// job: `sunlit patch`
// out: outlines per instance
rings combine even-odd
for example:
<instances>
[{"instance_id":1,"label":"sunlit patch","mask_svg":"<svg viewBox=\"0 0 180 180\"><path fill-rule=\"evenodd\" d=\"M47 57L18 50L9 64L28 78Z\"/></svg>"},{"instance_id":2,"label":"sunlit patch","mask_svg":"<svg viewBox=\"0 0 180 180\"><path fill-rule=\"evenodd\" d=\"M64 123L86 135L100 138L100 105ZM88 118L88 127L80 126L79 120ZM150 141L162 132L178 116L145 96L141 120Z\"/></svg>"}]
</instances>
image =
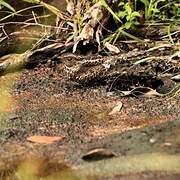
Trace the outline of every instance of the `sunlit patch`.
<instances>
[{"instance_id":1,"label":"sunlit patch","mask_svg":"<svg viewBox=\"0 0 180 180\"><path fill-rule=\"evenodd\" d=\"M64 162L62 157L62 162L54 162L50 159L45 157L38 157L40 158L33 156L25 160L19 165L14 174L14 176L18 178L19 179L29 179L30 176L33 179L37 179L41 178L52 177L58 174L60 176L58 177L65 175L69 170L70 172L70 167Z\"/></svg>"},{"instance_id":2,"label":"sunlit patch","mask_svg":"<svg viewBox=\"0 0 180 180\"><path fill-rule=\"evenodd\" d=\"M115 133L118 133L123 132L129 130L135 129L137 128L141 128L139 127L130 127L130 126L128 127L122 123L118 125L114 125L107 127L93 127L91 132L90 133L91 136L96 137L103 137L107 136L112 135Z\"/></svg>"},{"instance_id":3,"label":"sunlit patch","mask_svg":"<svg viewBox=\"0 0 180 180\"><path fill-rule=\"evenodd\" d=\"M127 175L135 173L150 172L163 172L176 173L180 173L180 158L176 155L171 155L163 153L149 153L145 154L136 155L128 156L122 156L110 159L85 164L80 166L73 170L67 168L58 170L54 165L54 173L46 174L50 169L46 169L48 165L46 167L47 162L42 159L33 159L24 161L17 169L14 176L20 179L29 179L29 177L33 177L35 179L41 178L44 179L72 179L88 179L91 175L92 179L96 179L96 177L114 177L117 175Z\"/></svg>"},{"instance_id":4,"label":"sunlit patch","mask_svg":"<svg viewBox=\"0 0 180 180\"><path fill-rule=\"evenodd\" d=\"M17 102L16 99L12 96L11 92L12 94L12 88L14 81L16 81L17 80L19 75L17 74L8 74L10 75L2 76L0 79L0 120L3 113L13 112L16 108L17 106Z\"/></svg>"},{"instance_id":5,"label":"sunlit patch","mask_svg":"<svg viewBox=\"0 0 180 180\"><path fill-rule=\"evenodd\" d=\"M101 138L107 136L112 135L116 133L119 133L135 129L137 129L152 125L154 125L168 121L172 120L172 116L159 116L152 118L143 118L145 117L139 118L133 117L129 118L128 116L124 115L117 115L119 116L115 116L114 119L107 119L106 122L107 124L94 125L93 127L90 127L90 131L89 133L91 136ZM117 121L118 119L118 123Z\"/></svg>"},{"instance_id":6,"label":"sunlit patch","mask_svg":"<svg viewBox=\"0 0 180 180\"><path fill-rule=\"evenodd\" d=\"M80 176L85 177L89 175L91 175L97 177L113 177L116 175L127 175L132 173L149 172L163 172L176 173L180 173L180 157L177 155L171 155L163 153L146 153L148 154L143 154L128 156L121 156L119 157L93 163L84 165L84 166L79 168L79 172L77 169L77 173L82 175Z\"/></svg>"}]
</instances>

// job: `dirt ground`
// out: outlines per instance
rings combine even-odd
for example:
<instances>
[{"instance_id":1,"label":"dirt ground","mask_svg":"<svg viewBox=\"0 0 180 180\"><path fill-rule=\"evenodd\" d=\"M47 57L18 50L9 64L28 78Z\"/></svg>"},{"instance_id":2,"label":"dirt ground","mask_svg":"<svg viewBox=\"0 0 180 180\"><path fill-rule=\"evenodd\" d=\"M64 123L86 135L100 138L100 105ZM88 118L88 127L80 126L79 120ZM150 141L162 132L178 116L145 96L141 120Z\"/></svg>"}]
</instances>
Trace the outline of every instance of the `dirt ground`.
<instances>
[{"instance_id":1,"label":"dirt ground","mask_svg":"<svg viewBox=\"0 0 180 180\"><path fill-rule=\"evenodd\" d=\"M76 83L68 80L62 71L62 64L49 61L48 63L39 65L33 69L28 69L0 77L0 180L68 180L180 180L180 96L154 97L121 97L119 91L102 84L91 86L80 86ZM5 39L1 44L1 56L13 53L22 53L31 47L36 42L32 42L32 37L39 40L43 35L44 29L39 27L24 28L24 26L19 25L8 25L4 27L6 32L11 33L20 30L21 34L16 33ZM166 37L167 31L159 31L157 25L152 31L148 28L144 30L137 29L131 33L141 39L153 40L152 47L164 45L161 37ZM30 142L26 139L34 135L59 136L61 140L50 144L46 144ZM140 46L136 42L126 43L126 36L117 47L121 50L120 54L132 51L139 48L142 50L148 49L144 44ZM66 1L62 0L49 0L45 2L51 2L63 11L66 9ZM174 52L171 47L152 55L159 56L172 56ZM81 57L71 54L70 57L60 57L64 62L73 59L79 61L89 57ZM66 41L68 29L65 29L59 36L52 40L59 42L64 40ZM165 87L158 92L167 93L174 85L169 79ZM105 155L101 154L91 155L90 158L84 158L92 150L97 150L104 149ZM172 34L175 43L179 41L179 27ZM122 108L114 114L111 113L115 106L122 103ZM27 6L26 4L18 5L17 10ZM38 15L43 10L37 9ZM15 16L13 22L17 20ZM131 72L135 71L132 67ZM138 70L137 75L142 69ZM169 43L169 37L166 39ZM97 59L96 56L91 59ZM151 76L151 67L149 75ZM51 20L47 22L51 24ZM126 69L128 73L128 65ZM122 87L120 83L118 87ZM154 69L152 73L154 76Z\"/></svg>"},{"instance_id":2,"label":"dirt ground","mask_svg":"<svg viewBox=\"0 0 180 180\"><path fill-rule=\"evenodd\" d=\"M101 85L92 87L80 87L66 79L61 71L61 64L44 64L30 70L24 70L18 73L10 74L1 77L1 83L4 83L8 98L5 111L1 112L1 120L0 139L1 145L0 162L1 176L4 180L8 175L13 179L18 173L23 176L24 169L23 163L27 164L29 169L32 165L39 168L35 174L37 179L41 177L53 179L118 179L149 180L180 179L180 160L179 153L180 139L179 135L180 129L180 96L168 97L120 97L119 93L115 91L109 92L106 87ZM111 150L117 157L98 161L92 160L91 162L83 160L82 157L89 151L97 148L103 148ZM54 144L46 145L28 142L26 138L34 135L38 135L59 136L64 139ZM122 109L117 113L113 115L109 114L118 102L122 102Z\"/></svg>"}]
</instances>

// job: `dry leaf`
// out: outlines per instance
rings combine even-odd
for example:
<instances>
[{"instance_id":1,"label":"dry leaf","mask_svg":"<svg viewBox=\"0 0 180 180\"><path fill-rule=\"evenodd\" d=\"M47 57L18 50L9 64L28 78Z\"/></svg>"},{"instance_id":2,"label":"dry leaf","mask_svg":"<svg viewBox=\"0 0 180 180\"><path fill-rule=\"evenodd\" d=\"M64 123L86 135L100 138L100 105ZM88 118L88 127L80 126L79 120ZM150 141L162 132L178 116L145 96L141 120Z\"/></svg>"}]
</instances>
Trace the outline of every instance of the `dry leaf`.
<instances>
[{"instance_id":1,"label":"dry leaf","mask_svg":"<svg viewBox=\"0 0 180 180\"><path fill-rule=\"evenodd\" d=\"M150 97L159 96L163 96L163 95L159 93L155 90L151 88L147 87L137 87L135 88L130 91L122 91L120 92L124 95L121 96L131 96L129 95L137 96Z\"/></svg>"},{"instance_id":2,"label":"dry leaf","mask_svg":"<svg viewBox=\"0 0 180 180\"><path fill-rule=\"evenodd\" d=\"M90 151L82 157L82 159L87 161L100 160L113 157L117 156L117 154L112 151L108 149L100 148L96 148L98 149L94 149Z\"/></svg>"},{"instance_id":3,"label":"dry leaf","mask_svg":"<svg viewBox=\"0 0 180 180\"><path fill-rule=\"evenodd\" d=\"M88 40L88 43L92 38L93 40L94 30L91 26L90 24L86 24L82 30L82 31L80 35L80 39L83 40Z\"/></svg>"},{"instance_id":4,"label":"dry leaf","mask_svg":"<svg viewBox=\"0 0 180 180\"><path fill-rule=\"evenodd\" d=\"M180 74L177 75L172 77L171 80L175 81L176 82L180 82Z\"/></svg>"},{"instance_id":5,"label":"dry leaf","mask_svg":"<svg viewBox=\"0 0 180 180\"><path fill-rule=\"evenodd\" d=\"M104 44L105 48L107 48L111 53L116 54L120 53L120 50L115 46L107 42Z\"/></svg>"},{"instance_id":6,"label":"dry leaf","mask_svg":"<svg viewBox=\"0 0 180 180\"><path fill-rule=\"evenodd\" d=\"M74 2L71 0L66 0L67 4L67 9L66 7L67 11L68 12L72 15L74 15L75 11L75 9Z\"/></svg>"},{"instance_id":7,"label":"dry leaf","mask_svg":"<svg viewBox=\"0 0 180 180\"><path fill-rule=\"evenodd\" d=\"M34 135L36 136L31 136L27 138L27 142L28 141L36 143L51 144L56 142L61 141L65 138L61 136L40 136L36 135L38 136Z\"/></svg>"},{"instance_id":8,"label":"dry leaf","mask_svg":"<svg viewBox=\"0 0 180 180\"><path fill-rule=\"evenodd\" d=\"M118 111L119 113L121 109L123 104L121 104L123 103L119 101L112 110L109 114L109 115L113 115L118 113Z\"/></svg>"},{"instance_id":9,"label":"dry leaf","mask_svg":"<svg viewBox=\"0 0 180 180\"><path fill-rule=\"evenodd\" d=\"M171 60L175 60L173 59L178 60L180 57L180 51L177 51L177 52L173 54L170 58Z\"/></svg>"},{"instance_id":10,"label":"dry leaf","mask_svg":"<svg viewBox=\"0 0 180 180\"><path fill-rule=\"evenodd\" d=\"M75 53L78 45L80 41L83 42L83 45L90 43L91 39L92 41L95 36L98 43L99 45L100 43L100 35L101 35L98 27L103 20L104 18L104 9L101 4L100 2L97 2L86 12L83 18L83 27L81 32L77 38L76 39L75 43L73 47L73 53Z\"/></svg>"},{"instance_id":11,"label":"dry leaf","mask_svg":"<svg viewBox=\"0 0 180 180\"><path fill-rule=\"evenodd\" d=\"M82 30L81 34L78 36L74 44L73 49L73 53L75 53L77 49L77 47L80 41L83 41L83 45L85 45L89 43L91 39L92 40L93 39L94 31L94 30L89 23L87 23Z\"/></svg>"},{"instance_id":12,"label":"dry leaf","mask_svg":"<svg viewBox=\"0 0 180 180\"><path fill-rule=\"evenodd\" d=\"M102 10L102 6L100 2L95 3L91 8L90 6L90 8L85 14L83 18L83 22L87 21L91 19L97 20L98 21L102 18L103 14Z\"/></svg>"}]
</instances>

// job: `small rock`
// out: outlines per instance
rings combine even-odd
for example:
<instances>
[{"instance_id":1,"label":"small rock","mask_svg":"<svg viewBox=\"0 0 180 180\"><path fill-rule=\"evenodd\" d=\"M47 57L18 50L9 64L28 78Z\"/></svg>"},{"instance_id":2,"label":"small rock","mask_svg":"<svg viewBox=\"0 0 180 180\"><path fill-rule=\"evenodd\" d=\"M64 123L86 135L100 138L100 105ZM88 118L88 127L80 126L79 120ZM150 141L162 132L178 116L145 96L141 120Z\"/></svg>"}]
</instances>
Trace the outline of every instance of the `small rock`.
<instances>
[{"instance_id":1,"label":"small rock","mask_svg":"<svg viewBox=\"0 0 180 180\"><path fill-rule=\"evenodd\" d=\"M172 143L168 142L166 142L162 145L167 146L172 146Z\"/></svg>"},{"instance_id":2,"label":"small rock","mask_svg":"<svg viewBox=\"0 0 180 180\"><path fill-rule=\"evenodd\" d=\"M172 77L171 80L175 81L176 82L180 82L180 74L177 75Z\"/></svg>"},{"instance_id":3,"label":"small rock","mask_svg":"<svg viewBox=\"0 0 180 180\"><path fill-rule=\"evenodd\" d=\"M151 143L155 143L157 140L158 139L152 138L148 141Z\"/></svg>"},{"instance_id":4,"label":"small rock","mask_svg":"<svg viewBox=\"0 0 180 180\"><path fill-rule=\"evenodd\" d=\"M104 44L105 48L107 48L111 53L116 54L120 53L120 50L115 46L107 42Z\"/></svg>"},{"instance_id":5,"label":"small rock","mask_svg":"<svg viewBox=\"0 0 180 180\"><path fill-rule=\"evenodd\" d=\"M114 95L114 92L107 92L106 96L109 97Z\"/></svg>"}]
</instances>

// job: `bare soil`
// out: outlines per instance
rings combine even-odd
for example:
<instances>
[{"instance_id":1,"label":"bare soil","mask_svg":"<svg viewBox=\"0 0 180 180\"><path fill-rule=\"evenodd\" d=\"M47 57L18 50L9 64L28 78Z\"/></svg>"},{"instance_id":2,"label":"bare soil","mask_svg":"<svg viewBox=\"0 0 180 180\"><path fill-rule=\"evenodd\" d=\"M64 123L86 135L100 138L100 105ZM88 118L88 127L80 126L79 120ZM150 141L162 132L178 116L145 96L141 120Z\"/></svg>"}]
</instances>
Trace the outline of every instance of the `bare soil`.
<instances>
[{"instance_id":1,"label":"bare soil","mask_svg":"<svg viewBox=\"0 0 180 180\"><path fill-rule=\"evenodd\" d=\"M43 179L52 180L56 179L69 180L130 180L180 180L180 96L154 97L120 97L119 89L127 90L127 87L135 85L138 76L142 84L156 89L159 93L168 93L175 87L175 83L170 79L165 77L163 81L164 85L158 88L157 83L161 81L155 78L151 81L152 77L157 73L155 67L152 72L151 69L160 62L149 64L144 63L144 69L140 66L133 68L133 60L127 64L123 62L115 69L121 72L125 70L133 76L120 78L115 82L113 78L107 83L97 83L93 85L91 83L85 86L81 85L69 80L63 72L62 62L67 62L67 66L90 57L64 54L57 62L50 61L43 63L32 69L26 69L19 72L9 74L0 77L0 180L30 180ZM15 21L25 20L20 16L14 18L12 23L3 26L3 32L6 31L9 35L0 43L0 56L15 53L22 53L27 50L44 35L44 30L42 27L30 26L25 28L23 24L13 24ZM161 31L161 27L154 26L151 31L151 27L143 27L129 32L142 39L153 40L152 46L163 46L164 40L170 41L167 35L167 29ZM83 160L83 156L92 150L98 148L103 148L113 152L117 156L109 158L104 157L99 160L92 159L91 161ZM32 135L61 136L63 140L50 144L31 143L26 139ZM136 42L126 43L128 39L122 37L122 42L116 45L123 53L130 52L137 48L144 50L148 48L144 45L140 46ZM68 32L66 28L56 37L51 37L43 46L50 43L52 38L53 42L58 42L66 40ZM63 11L66 9L66 1L62 0L47 0L46 2L54 4ZM172 56L174 52L171 47L152 55L159 56ZM179 39L179 27L175 28L174 32L171 28L172 33L171 37L176 44ZM118 102L122 102L122 107L120 111L115 114L109 114ZM171 66L171 61L158 68L162 71L174 70ZM15 9L18 10L28 6L26 3L19 4L14 1ZM37 14L41 13L43 9L34 9ZM96 59L100 57L95 55L89 58ZM178 66L175 73L178 74L180 69ZM30 10L27 14L25 18L29 18ZM145 76L141 80L140 72ZM51 24L51 19L46 23ZM132 69L129 72L129 65ZM43 62L43 58L38 61ZM81 51L86 50L82 47ZM86 72L85 68L82 72ZM108 86L112 84L115 86Z\"/></svg>"},{"instance_id":2,"label":"bare soil","mask_svg":"<svg viewBox=\"0 0 180 180\"><path fill-rule=\"evenodd\" d=\"M0 157L1 177L15 177L14 172L17 172L21 164L28 158L35 159L32 163L41 162L37 177L51 178L57 179L57 177L73 179L121 179L146 180L155 179L159 180L164 179L180 179L180 172L177 165L179 161L179 148L180 140L179 136L180 122L180 96L168 97L120 97L118 91L108 91L107 87L102 85L90 86L87 87L79 86L67 79L62 72L62 65L51 62L46 64L42 64L33 69L11 74L1 77L1 81L7 81L12 83L9 88L12 107L2 114L0 135L1 149ZM90 150L95 148L106 148L111 150L117 154L117 157L111 159L89 162L83 161L82 156ZM44 145L27 142L27 137L37 135L60 136L64 137L63 141L48 145ZM109 115L113 108L120 100L123 104L122 109L117 114ZM157 161L158 165L151 166L151 154L153 159ZM171 157L175 158L178 161L173 161ZM171 163L170 167L166 162Z\"/></svg>"}]
</instances>

